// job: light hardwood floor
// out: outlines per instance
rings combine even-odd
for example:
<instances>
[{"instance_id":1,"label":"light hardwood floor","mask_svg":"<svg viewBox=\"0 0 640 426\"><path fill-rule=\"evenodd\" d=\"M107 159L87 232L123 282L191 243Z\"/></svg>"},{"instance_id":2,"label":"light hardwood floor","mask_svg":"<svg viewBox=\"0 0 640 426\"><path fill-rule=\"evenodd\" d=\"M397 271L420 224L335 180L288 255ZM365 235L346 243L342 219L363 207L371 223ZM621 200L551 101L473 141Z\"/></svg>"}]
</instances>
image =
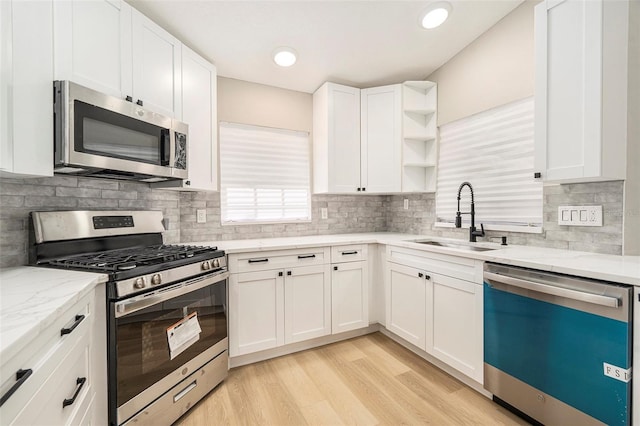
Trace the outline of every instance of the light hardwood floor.
<instances>
[{"instance_id":1,"label":"light hardwood floor","mask_svg":"<svg viewBox=\"0 0 640 426\"><path fill-rule=\"evenodd\" d=\"M229 377L175 424L182 426L223 424L234 425L372 425L376 424L395 425L527 425L527 423L391 340L380 333L372 334L230 370Z\"/></svg>"}]
</instances>

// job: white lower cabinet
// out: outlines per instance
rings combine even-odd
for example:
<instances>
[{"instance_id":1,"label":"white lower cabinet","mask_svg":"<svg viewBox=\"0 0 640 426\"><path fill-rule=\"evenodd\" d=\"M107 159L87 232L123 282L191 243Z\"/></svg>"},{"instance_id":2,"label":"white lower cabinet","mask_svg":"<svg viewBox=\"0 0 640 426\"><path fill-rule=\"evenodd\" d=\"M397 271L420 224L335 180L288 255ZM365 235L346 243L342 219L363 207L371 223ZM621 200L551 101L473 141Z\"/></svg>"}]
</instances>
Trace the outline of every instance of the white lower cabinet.
<instances>
[{"instance_id":1,"label":"white lower cabinet","mask_svg":"<svg viewBox=\"0 0 640 426\"><path fill-rule=\"evenodd\" d=\"M0 407L0 417L2 425L41 424L69 425L74 424L104 424L107 416L106 312L103 307L105 298L104 283L52 321L50 326L40 331L22 351L2 361L1 374L4 395L9 394L9 388L16 389Z\"/></svg>"},{"instance_id":2,"label":"white lower cabinet","mask_svg":"<svg viewBox=\"0 0 640 426\"><path fill-rule=\"evenodd\" d=\"M334 334L366 327L369 325L369 296L368 261L356 261L358 262L341 263L332 265L331 283L332 291L332 333Z\"/></svg>"},{"instance_id":3,"label":"white lower cabinet","mask_svg":"<svg viewBox=\"0 0 640 426\"><path fill-rule=\"evenodd\" d=\"M449 277L433 274L432 279L433 302L432 321L432 354L454 368L477 381L482 382L483 344L483 286L477 284Z\"/></svg>"},{"instance_id":4,"label":"white lower cabinet","mask_svg":"<svg viewBox=\"0 0 640 426\"><path fill-rule=\"evenodd\" d=\"M230 356L235 356L273 348L284 344L284 279L282 271L271 270L256 272L249 272L230 275L229 284L229 336Z\"/></svg>"},{"instance_id":5,"label":"white lower cabinet","mask_svg":"<svg viewBox=\"0 0 640 426\"><path fill-rule=\"evenodd\" d=\"M233 254L229 256L230 271L229 288L229 344L231 357L248 354L331 334L331 284L330 265L323 262L330 257L323 253L329 249L315 248L308 251L287 250L261 253ZM234 266L239 271L251 271L234 273Z\"/></svg>"},{"instance_id":6,"label":"white lower cabinet","mask_svg":"<svg viewBox=\"0 0 640 426\"><path fill-rule=\"evenodd\" d=\"M479 383L483 383L483 311L482 262L470 259L388 246L387 250L386 315L386 328L395 334Z\"/></svg>"},{"instance_id":7,"label":"white lower cabinet","mask_svg":"<svg viewBox=\"0 0 640 426\"><path fill-rule=\"evenodd\" d=\"M386 328L421 349L426 350L426 281L423 273L418 269L390 262L388 270L388 281L386 303Z\"/></svg>"},{"instance_id":8,"label":"white lower cabinet","mask_svg":"<svg viewBox=\"0 0 640 426\"><path fill-rule=\"evenodd\" d=\"M331 330L331 286L329 265L316 265L304 267L293 268L286 270L284 285L284 336L285 344L293 343L330 334Z\"/></svg>"}]
</instances>

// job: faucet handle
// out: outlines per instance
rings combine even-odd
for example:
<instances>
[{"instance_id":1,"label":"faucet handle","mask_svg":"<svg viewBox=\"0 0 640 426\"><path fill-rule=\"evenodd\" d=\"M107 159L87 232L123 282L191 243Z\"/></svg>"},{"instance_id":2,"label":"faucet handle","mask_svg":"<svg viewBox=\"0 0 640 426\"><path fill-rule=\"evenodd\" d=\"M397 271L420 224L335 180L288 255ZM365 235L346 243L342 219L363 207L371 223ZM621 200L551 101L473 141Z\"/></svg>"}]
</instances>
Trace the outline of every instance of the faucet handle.
<instances>
[{"instance_id":1,"label":"faucet handle","mask_svg":"<svg viewBox=\"0 0 640 426\"><path fill-rule=\"evenodd\" d=\"M472 235L477 236L484 237L485 235L485 233L484 228L482 223L479 225L481 226L481 230L479 231L474 228L472 230Z\"/></svg>"}]
</instances>

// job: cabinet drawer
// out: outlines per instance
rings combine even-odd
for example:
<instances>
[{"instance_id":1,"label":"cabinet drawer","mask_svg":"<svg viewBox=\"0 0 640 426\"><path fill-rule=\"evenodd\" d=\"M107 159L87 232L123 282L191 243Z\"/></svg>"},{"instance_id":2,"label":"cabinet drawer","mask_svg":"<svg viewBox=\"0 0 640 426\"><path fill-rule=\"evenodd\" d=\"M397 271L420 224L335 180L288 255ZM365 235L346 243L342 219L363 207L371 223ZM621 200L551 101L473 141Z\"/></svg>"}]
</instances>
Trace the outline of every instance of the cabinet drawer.
<instances>
[{"instance_id":1,"label":"cabinet drawer","mask_svg":"<svg viewBox=\"0 0 640 426\"><path fill-rule=\"evenodd\" d=\"M79 413L84 411L91 400L92 387L89 375L89 337L87 333L73 346L48 378L16 418L14 424L51 424L62 425L69 424Z\"/></svg>"},{"instance_id":2,"label":"cabinet drawer","mask_svg":"<svg viewBox=\"0 0 640 426\"><path fill-rule=\"evenodd\" d=\"M357 261L366 260L367 256L367 244L358 244L354 245L331 246L331 263L337 263Z\"/></svg>"},{"instance_id":3,"label":"cabinet drawer","mask_svg":"<svg viewBox=\"0 0 640 426\"><path fill-rule=\"evenodd\" d=\"M272 251L253 252L234 254L229 254L229 272L236 273L276 269L329 263L330 260L329 247L314 247L316 248L288 250Z\"/></svg>"},{"instance_id":4,"label":"cabinet drawer","mask_svg":"<svg viewBox=\"0 0 640 426\"><path fill-rule=\"evenodd\" d=\"M457 278L479 284L482 283L482 268L483 262L478 260L462 257L405 248L401 247L387 246L387 259L390 261L455 278Z\"/></svg>"},{"instance_id":5,"label":"cabinet drawer","mask_svg":"<svg viewBox=\"0 0 640 426\"><path fill-rule=\"evenodd\" d=\"M43 402L34 396L67 356L76 350L79 342L84 342L88 345L94 305L93 305L93 291L55 319L52 324L38 334L19 354L8 360L3 360L1 368L2 374L2 395L6 394L10 388L16 384L16 371L31 369L31 375L19 386L2 407L0 412L3 423L11 423L20 412L38 411L33 408L42 406ZM55 395L59 395L64 389L62 383L58 383ZM71 371L72 364L68 364L67 370ZM53 423L50 418L43 423Z\"/></svg>"}]
</instances>

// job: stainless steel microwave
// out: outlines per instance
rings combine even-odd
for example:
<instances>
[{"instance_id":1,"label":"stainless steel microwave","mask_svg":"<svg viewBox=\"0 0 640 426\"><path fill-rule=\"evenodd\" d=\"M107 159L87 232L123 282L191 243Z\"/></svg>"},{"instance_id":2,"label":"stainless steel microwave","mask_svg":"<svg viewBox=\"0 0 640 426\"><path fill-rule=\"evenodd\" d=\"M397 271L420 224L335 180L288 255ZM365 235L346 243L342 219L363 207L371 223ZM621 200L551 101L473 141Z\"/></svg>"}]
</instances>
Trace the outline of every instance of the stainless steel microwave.
<instances>
[{"instance_id":1,"label":"stainless steel microwave","mask_svg":"<svg viewBox=\"0 0 640 426\"><path fill-rule=\"evenodd\" d=\"M156 182L179 179L187 179L188 126L176 120L145 109L141 105L92 90L69 81L54 81L54 172L82 176L88 176Z\"/></svg>"}]
</instances>

